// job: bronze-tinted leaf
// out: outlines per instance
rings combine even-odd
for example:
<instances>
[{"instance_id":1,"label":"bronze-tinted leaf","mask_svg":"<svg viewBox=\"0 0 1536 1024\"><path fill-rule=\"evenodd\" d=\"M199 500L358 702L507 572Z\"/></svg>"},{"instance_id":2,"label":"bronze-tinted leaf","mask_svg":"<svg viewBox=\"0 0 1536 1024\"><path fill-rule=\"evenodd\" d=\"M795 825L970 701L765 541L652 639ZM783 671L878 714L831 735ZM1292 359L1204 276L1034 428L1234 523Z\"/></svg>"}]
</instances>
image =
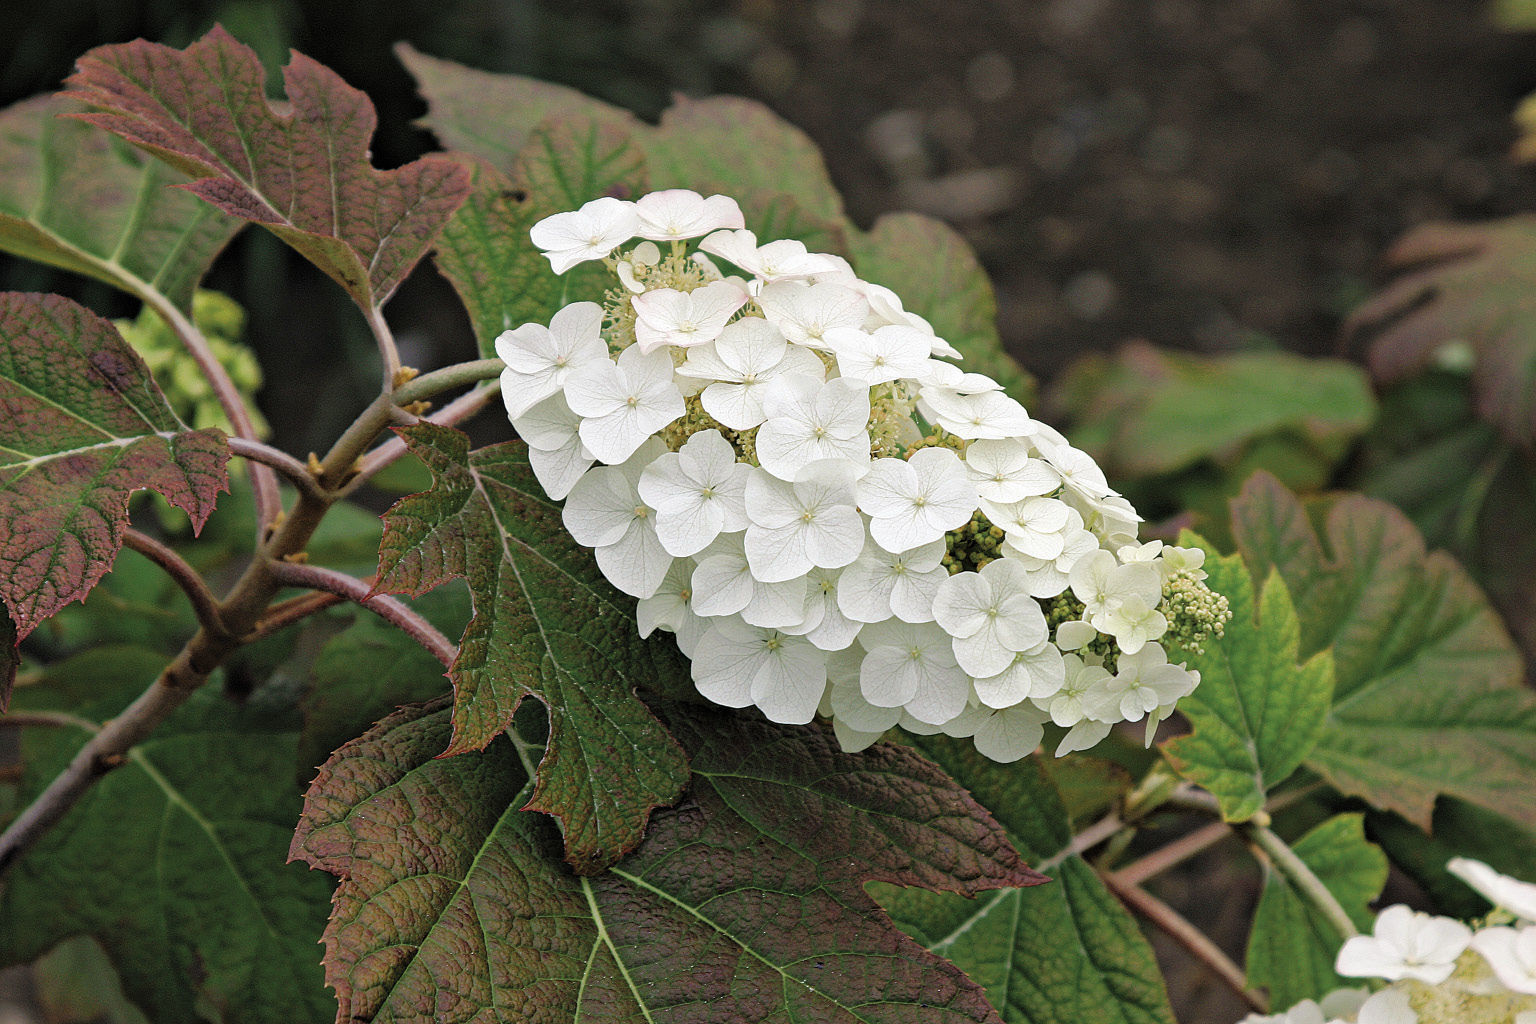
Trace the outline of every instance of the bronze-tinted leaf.
<instances>
[{"instance_id":1,"label":"bronze-tinted leaf","mask_svg":"<svg viewBox=\"0 0 1536 1024\"><path fill-rule=\"evenodd\" d=\"M862 888L875 880L969 895L1036 882L994 820L959 786L909 748L880 745L860 755L844 754L824 727L777 727L726 711L674 708L667 717L693 758L696 782L682 804L656 813L642 845L607 873L581 878L561 869L540 819L517 810L527 790L514 748L505 738L459 758L433 758L449 735L448 711L416 708L400 711L332 756L311 789L292 853L342 878L326 940L326 973L340 1000L338 1022L438 1020L450 1024L498 1024L502 1021L682 1024L778 1020L841 1024L1001 1023L974 981L899 933Z\"/></svg>"},{"instance_id":2,"label":"bronze-tinted leaf","mask_svg":"<svg viewBox=\"0 0 1536 1024\"><path fill-rule=\"evenodd\" d=\"M126 345L111 324L71 301L58 297L6 292L0 295L0 593L21 637L69 602L82 598L111 567L128 524L127 506L131 491L151 487L187 513L199 528L213 508L216 495L227 488L228 446L217 429L192 431L177 419L139 357Z\"/></svg>"},{"instance_id":3,"label":"bronze-tinted leaf","mask_svg":"<svg viewBox=\"0 0 1536 1024\"><path fill-rule=\"evenodd\" d=\"M1479 415L1524 449L1536 448L1536 217L1526 215L1480 224L1427 224L1414 229L1395 244L1385 257L1390 268L1404 273L1353 313L1346 324L1347 334L1370 335L1369 363L1373 373L1382 383L1400 380L1429 365L1447 344L1464 343L1472 349L1474 391Z\"/></svg>"},{"instance_id":4,"label":"bronze-tinted leaf","mask_svg":"<svg viewBox=\"0 0 1536 1024\"><path fill-rule=\"evenodd\" d=\"M196 179L185 187L226 213L266 226L343 286L365 311L380 307L417 262L468 191L468 174L457 162L433 154L393 170L379 171L369 163L368 149L377 118L371 101L327 68L297 52L283 74L290 110L279 111L265 96L265 74L256 53L217 27L184 51L140 40L95 48L80 59L68 94L99 111L79 116L155 154Z\"/></svg>"}]
</instances>

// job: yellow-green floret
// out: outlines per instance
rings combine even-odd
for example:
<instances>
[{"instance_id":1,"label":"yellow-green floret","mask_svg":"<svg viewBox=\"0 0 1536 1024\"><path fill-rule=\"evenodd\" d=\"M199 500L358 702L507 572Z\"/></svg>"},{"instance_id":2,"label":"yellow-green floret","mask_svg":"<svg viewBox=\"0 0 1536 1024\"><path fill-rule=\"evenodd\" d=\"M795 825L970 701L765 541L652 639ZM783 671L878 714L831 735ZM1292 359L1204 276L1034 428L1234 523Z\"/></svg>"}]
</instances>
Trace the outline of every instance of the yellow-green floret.
<instances>
[{"instance_id":1,"label":"yellow-green floret","mask_svg":"<svg viewBox=\"0 0 1536 1024\"><path fill-rule=\"evenodd\" d=\"M1213 591L1191 571L1182 570L1173 574L1164 584L1160 609L1170 624L1163 640L1165 647L1178 647L1190 653L1199 654L1204 652L1204 642L1210 637L1221 638L1231 613L1227 598Z\"/></svg>"},{"instance_id":2,"label":"yellow-green floret","mask_svg":"<svg viewBox=\"0 0 1536 1024\"><path fill-rule=\"evenodd\" d=\"M978 571L993 560L1001 556L1001 546L1006 533L994 524L978 509L967 524L945 535L946 552L941 562L951 575L966 571Z\"/></svg>"}]
</instances>

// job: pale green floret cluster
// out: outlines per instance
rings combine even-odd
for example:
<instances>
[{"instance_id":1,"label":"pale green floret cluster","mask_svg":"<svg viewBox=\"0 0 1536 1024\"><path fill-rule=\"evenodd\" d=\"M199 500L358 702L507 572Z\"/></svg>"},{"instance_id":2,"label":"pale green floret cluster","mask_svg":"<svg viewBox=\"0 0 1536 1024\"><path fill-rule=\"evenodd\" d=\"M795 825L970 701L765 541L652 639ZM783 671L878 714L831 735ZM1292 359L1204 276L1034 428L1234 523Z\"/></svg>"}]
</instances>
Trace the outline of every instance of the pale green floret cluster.
<instances>
[{"instance_id":1,"label":"pale green floret cluster","mask_svg":"<svg viewBox=\"0 0 1536 1024\"><path fill-rule=\"evenodd\" d=\"M1006 532L990 522L984 513L978 510L964 526L945 535L946 550L941 563L951 575L967 571L978 571L1002 555L1002 545Z\"/></svg>"},{"instance_id":2,"label":"pale green floret cluster","mask_svg":"<svg viewBox=\"0 0 1536 1024\"><path fill-rule=\"evenodd\" d=\"M207 378L163 318L146 306L133 321L121 320L113 322L126 341L137 351L157 380L176 414L196 429L216 427L228 433L235 432ZM245 397L259 435L265 436L270 430L250 399L263 383L262 373L253 351L239 340L244 331L245 313L238 303L219 292L199 289L194 296L192 321L204 335L216 360L223 366L238 391Z\"/></svg>"},{"instance_id":3,"label":"pale green floret cluster","mask_svg":"<svg viewBox=\"0 0 1536 1024\"><path fill-rule=\"evenodd\" d=\"M1204 642L1211 637L1219 639L1224 636L1225 627L1232 617L1228 599L1210 589L1198 573L1179 569L1164 582L1161 609L1170 624L1163 638L1166 645L1173 645L1193 654L1204 654Z\"/></svg>"}]
</instances>

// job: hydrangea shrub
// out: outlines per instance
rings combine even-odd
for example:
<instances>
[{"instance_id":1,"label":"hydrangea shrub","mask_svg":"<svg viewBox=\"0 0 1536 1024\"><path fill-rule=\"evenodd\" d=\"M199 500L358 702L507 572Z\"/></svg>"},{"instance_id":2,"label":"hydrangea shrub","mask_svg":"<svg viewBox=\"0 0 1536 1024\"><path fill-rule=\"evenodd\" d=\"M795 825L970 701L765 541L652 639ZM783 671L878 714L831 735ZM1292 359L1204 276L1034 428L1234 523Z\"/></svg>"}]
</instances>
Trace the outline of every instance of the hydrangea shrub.
<instances>
[{"instance_id":1,"label":"hydrangea shrub","mask_svg":"<svg viewBox=\"0 0 1536 1024\"><path fill-rule=\"evenodd\" d=\"M1030 411L1029 378L998 344L991 287L961 236L910 213L851 224L811 141L753 102L683 98L656 125L549 83L470 70L402 48L445 150L384 172L368 159L373 105L328 69L296 54L273 103L256 55L218 28L184 50L138 40L85 54L65 90L0 112L0 249L107 283L144 303L138 317L114 323L62 296L0 294L0 728L20 735L0 812L0 961L37 964L39 985L99 978L155 1021L823 1021L1172 1024L1175 1014L1138 917L1172 936L1256 1016L1304 1022L1528 1021L1533 966L1528 879L1536 876L1536 706L1505 628L1466 573L1388 504L1356 495L1301 496L1260 472L1203 535L1145 523L1091 456ZM269 445L253 396L263 368L237 341L243 318L275 317L198 289L225 244L255 223L337 283L377 343L379 390L326 452L300 457ZM1154 881L1193 853L1218 849L1262 866L1244 968L1199 933ZM462 301L482 358L427 370L404 365L385 312L389 296L428 257ZM1392 862L1445 904L1487 897L1502 908L1470 927L1399 906L1372 915ZM503 406L516 438L475 448L461 424ZM381 520L352 499L367 486L398 496ZM1267 409L1251 419L1270 431L1311 415ZM1327 426L1331 460L1364 413ZM1347 975L1388 982L1376 993L1343 993ZM431 480L397 486L409 455Z\"/></svg>"}]
</instances>

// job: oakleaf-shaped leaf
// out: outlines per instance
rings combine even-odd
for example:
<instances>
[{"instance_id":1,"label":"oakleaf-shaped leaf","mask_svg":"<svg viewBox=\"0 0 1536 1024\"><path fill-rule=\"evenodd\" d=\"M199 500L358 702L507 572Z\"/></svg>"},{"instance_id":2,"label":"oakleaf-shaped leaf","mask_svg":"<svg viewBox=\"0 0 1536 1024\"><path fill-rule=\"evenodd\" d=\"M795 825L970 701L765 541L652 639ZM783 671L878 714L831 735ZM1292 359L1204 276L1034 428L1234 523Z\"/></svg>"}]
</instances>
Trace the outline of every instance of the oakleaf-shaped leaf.
<instances>
[{"instance_id":1,"label":"oakleaf-shaped leaf","mask_svg":"<svg viewBox=\"0 0 1536 1024\"><path fill-rule=\"evenodd\" d=\"M106 133L66 116L85 109L56 95L31 99L0 111L0 249L105 281L148 301L158 293L180 309L189 312L194 289L220 251L245 224L170 186L186 182L185 176Z\"/></svg>"},{"instance_id":2,"label":"oakleaf-shaped leaf","mask_svg":"<svg viewBox=\"0 0 1536 1024\"><path fill-rule=\"evenodd\" d=\"M107 321L65 298L21 293L0 293L0 594L22 638L67 603L82 598L111 567L128 524L127 503L131 491L151 487L188 514L198 528L212 510L217 493L227 489L227 443L217 429L193 431L177 420L144 364Z\"/></svg>"},{"instance_id":3,"label":"oakleaf-shaped leaf","mask_svg":"<svg viewBox=\"0 0 1536 1024\"><path fill-rule=\"evenodd\" d=\"M0 903L0 956L7 963L29 962L68 936L85 934L98 939L123 978L125 992L158 1024L198 1024L212 1011L229 1024L291 1024L325 1019L335 1010L315 955L329 889L323 878L283 862L300 796L295 771L297 732L288 717L241 707L207 689L195 695L84 795L60 822L10 868ZM23 732L24 793L33 796L51 781L102 722L119 713L165 666L165 656L133 647L102 647L49 668L43 683L20 690L16 703L29 711L52 712L58 724Z\"/></svg>"},{"instance_id":4,"label":"oakleaf-shaped leaf","mask_svg":"<svg viewBox=\"0 0 1536 1024\"><path fill-rule=\"evenodd\" d=\"M1342 940L1336 928L1277 871L1267 870L1247 949L1246 966L1249 986L1268 988L1271 1005L1286 1008L1304 999L1319 999L1333 989L1351 984L1332 970ZM1368 906L1380 893L1387 879L1388 863L1384 853L1365 839L1362 814L1343 814L1323 822L1298 840L1291 848L1329 890L1361 930L1368 933L1374 916Z\"/></svg>"},{"instance_id":5,"label":"oakleaf-shaped leaf","mask_svg":"<svg viewBox=\"0 0 1536 1024\"><path fill-rule=\"evenodd\" d=\"M1334 687L1330 655L1320 651L1298 666L1300 626L1286 583L1272 571L1257 602L1249 573L1239 555L1223 557L1188 533L1180 543L1206 547L1207 585L1227 598L1233 616L1222 639L1207 639L1204 654L1173 653L1171 658L1201 672L1200 687L1178 705L1193 727L1193 732L1166 742L1162 748L1179 772L1217 796L1225 820L1245 821L1262 808L1268 792L1292 774L1318 741Z\"/></svg>"},{"instance_id":6,"label":"oakleaf-shaped leaf","mask_svg":"<svg viewBox=\"0 0 1536 1024\"><path fill-rule=\"evenodd\" d=\"M1536 790L1529 784L1536 770L1536 697L1522 686L1519 655L1482 593L1450 556L1426 551L1421 535L1401 513L1384 503L1353 494L1319 499L1306 506L1274 479L1262 474L1254 476L1232 507L1234 537L1256 576L1278 570L1292 593L1300 620L1300 652L1305 657L1331 646L1336 675L1333 706L1306 764L1343 792L1401 814L1428 830L1436 796L1444 792L1487 807L1530 827L1536 824Z\"/></svg>"},{"instance_id":7,"label":"oakleaf-shaped leaf","mask_svg":"<svg viewBox=\"0 0 1536 1024\"><path fill-rule=\"evenodd\" d=\"M1040 880L1021 863L996 822L958 786L908 748L881 745L861 755L845 755L822 727L778 727L711 710L676 708L668 717L693 756L695 783L681 805L655 813L642 845L607 873L574 877L557 864L542 820L517 810L526 790L513 745L501 738L483 751L454 758L433 758L450 733L447 711L405 708L332 756L311 789L292 853L342 878L326 938L326 969L340 1000L339 1021L441 1021L447 1024L497 1024L501 1021L709 1024L722 1021L923 1022L999 1021L974 981L898 933L861 888L871 879L971 894Z\"/></svg>"},{"instance_id":8,"label":"oakleaf-shaped leaf","mask_svg":"<svg viewBox=\"0 0 1536 1024\"><path fill-rule=\"evenodd\" d=\"M1536 449L1536 217L1525 215L1481 224L1436 223L1419 226L1395 243L1386 256L1388 267L1405 273L1353 313L1345 325L1347 334L1370 335L1369 364L1374 377L1385 383L1404 379L1430 364L1443 347L1454 342L1471 346L1473 358L1473 384L1479 416L1498 427L1514 444Z\"/></svg>"},{"instance_id":9,"label":"oakleaf-shaped leaf","mask_svg":"<svg viewBox=\"0 0 1536 1024\"><path fill-rule=\"evenodd\" d=\"M402 499L387 513L377 586L380 591L420 594L458 576L467 580L475 609L450 675L456 688L448 755L483 748L507 726L521 700L532 694L549 708L550 736L529 808L546 811L560 819L570 862L581 872L602 869L638 843L651 809L675 801L689 777L683 751L635 694L637 685L659 690L666 675L686 677L689 670L670 643L641 643L636 632L633 603L604 582L591 556L565 533L559 507L545 498L527 463L526 448L516 441L469 452L468 438L456 430L424 423L398 431L412 451L434 471L434 488Z\"/></svg>"},{"instance_id":10,"label":"oakleaf-shaped leaf","mask_svg":"<svg viewBox=\"0 0 1536 1024\"><path fill-rule=\"evenodd\" d=\"M866 279L894 290L908 311L918 313L932 324L936 332L962 353L965 370L983 373L1002 383L1011 394L1026 402L1033 393L1034 381L1004 349L996 327L997 311L993 288L970 245L953 228L933 218L913 213L892 213L880 217L869 232L854 232L850 240L850 256L857 272Z\"/></svg>"},{"instance_id":11,"label":"oakleaf-shaped leaf","mask_svg":"<svg viewBox=\"0 0 1536 1024\"><path fill-rule=\"evenodd\" d=\"M265 73L255 52L217 27L183 51L142 40L95 48L80 59L67 94L99 110L79 116L155 154L196 179L184 187L228 214L264 225L338 282L366 312L380 307L430 246L435 236L469 191L468 173L456 161L433 154L392 170L379 171L369 163L368 148L377 121L372 102L329 69L297 52L283 74L291 111L279 112L265 96Z\"/></svg>"},{"instance_id":12,"label":"oakleaf-shaped leaf","mask_svg":"<svg viewBox=\"0 0 1536 1024\"><path fill-rule=\"evenodd\" d=\"M1078 854L1066 855L1073 837L1059 793L1037 757L1005 766L978 754L971 743L934 735L914 740L923 751L996 814L1011 840L1028 859L1055 877L1051 885L1003 890L976 901L945 894L878 884L872 891L894 920L928 949L951 960L982 986L1008 1024L1171 1024L1174 1020L1153 953L1135 922Z\"/></svg>"}]
</instances>

